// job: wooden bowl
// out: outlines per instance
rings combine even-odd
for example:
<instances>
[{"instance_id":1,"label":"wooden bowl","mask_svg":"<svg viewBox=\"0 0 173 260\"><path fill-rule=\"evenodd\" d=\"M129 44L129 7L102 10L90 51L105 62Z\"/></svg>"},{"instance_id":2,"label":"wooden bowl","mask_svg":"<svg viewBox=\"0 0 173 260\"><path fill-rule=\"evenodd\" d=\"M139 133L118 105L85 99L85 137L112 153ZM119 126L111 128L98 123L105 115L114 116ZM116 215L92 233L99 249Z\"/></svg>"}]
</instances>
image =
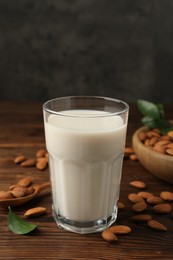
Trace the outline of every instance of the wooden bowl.
<instances>
[{"instance_id":1,"label":"wooden bowl","mask_svg":"<svg viewBox=\"0 0 173 260\"><path fill-rule=\"evenodd\" d=\"M157 152L148 147L145 146L140 140L138 136L141 131L146 131L149 129L145 126L140 128L133 134L132 140L132 144L135 152L141 164L151 173L161 179L166 181L170 183L173 183L173 156L168 155Z\"/></svg>"}]
</instances>

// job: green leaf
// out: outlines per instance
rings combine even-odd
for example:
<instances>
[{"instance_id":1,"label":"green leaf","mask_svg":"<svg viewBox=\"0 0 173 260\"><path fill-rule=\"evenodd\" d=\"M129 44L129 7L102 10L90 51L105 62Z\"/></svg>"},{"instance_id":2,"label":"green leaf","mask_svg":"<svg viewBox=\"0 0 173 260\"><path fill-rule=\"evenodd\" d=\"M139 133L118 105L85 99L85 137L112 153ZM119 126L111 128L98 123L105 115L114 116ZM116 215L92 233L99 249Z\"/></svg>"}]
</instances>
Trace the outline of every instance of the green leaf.
<instances>
[{"instance_id":1,"label":"green leaf","mask_svg":"<svg viewBox=\"0 0 173 260\"><path fill-rule=\"evenodd\" d=\"M144 100L138 100L137 103L139 109L143 115L151 117L154 119L159 119L160 117L159 109L158 109L157 105L154 104L154 103Z\"/></svg>"},{"instance_id":2,"label":"green leaf","mask_svg":"<svg viewBox=\"0 0 173 260\"><path fill-rule=\"evenodd\" d=\"M18 216L17 214L13 213L10 207L9 208L9 213L7 219L9 229L14 233L19 234L25 234L29 233L34 230L37 226L38 225L32 224L30 223L25 221Z\"/></svg>"},{"instance_id":3,"label":"green leaf","mask_svg":"<svg viewBox=\"0 0 173 260\"><path fill-rule=\"evenodd\" d=\"M144 117L143 117L141 121L142 121L142 123L150 128L157 128L158 126L157 122L154 121L152 117L146 116Z\"/></svg>"}]
</instances>

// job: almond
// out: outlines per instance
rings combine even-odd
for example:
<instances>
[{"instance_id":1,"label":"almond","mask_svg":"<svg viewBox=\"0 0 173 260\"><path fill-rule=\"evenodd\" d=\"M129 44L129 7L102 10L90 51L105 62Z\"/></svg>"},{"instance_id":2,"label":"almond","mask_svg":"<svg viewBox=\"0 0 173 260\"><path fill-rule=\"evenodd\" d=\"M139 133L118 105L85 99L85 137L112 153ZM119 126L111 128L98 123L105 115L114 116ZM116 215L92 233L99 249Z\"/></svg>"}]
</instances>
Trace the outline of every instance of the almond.
<instances>
[{"instance_id":1,"label":"almond","mask_svg":"<svg viewBox=\"0 0 173 260\"><path fill-rule=\"evenodd\" d=\"M148 138L147 138L144 143L145 146L149 146L150 139Z\"/></svg>"},{"instance_id":2,"label":"almond","mask_svg":"<svg viewBox=\"0 0 173 260\"><path fill-rule=\"evenodd\" d=\"M140 196L144 199L147 199L153 196L153 194L149 192L145 191L141 191L137 194Z\"/></svg>"},{"instance_id":3,"label":"almond","mask_svg":"<svg viewBox=\"0 0 173 260\"><path fill-rule=\"evenodd\" d=\"M36 166L38 170L44 170L47 166L47 158L44 158L42 159L38 161L37 160Z\"/></svg>"},{"instance_id":4,"label":"almond","mask_svg":"<svg viewBox=\"0 0 173 260\"><path fill-rule=\"evenodd\" d=\"M19 155L21 156L17 156L14 160L14 163L19 164L17 163L21 163L26 160L26 157L23 155Z\"/></svg>"},{"instance_id":5,"label":"almond","mask_svg":"<svg viewBox=\"0 0 173 260\"><path fill-rule=\"evenodd\" d=\"M173 201L173 192L166 191L162 191L160 194L160 196L163 200L172 201Z\"/></svg>"},{"instance_id":6,"label":"almond","mask_svg":"<svg viewBox=\"0 0 173 260\"><path fill-rule=\"evenodd\" d=\"M153 219L150 220L147 222L148 226L152 228L153 229L155 229L161 231L166 231L167 229L168 228L159 222L155 220L151 220Z\"/></svg>"},{"instance_id":7,"label":"almond","mask_svg":"<svg viewBox=\"0 0 173 260\"><path fill-rule=\"evenodd\" d=\"M22 186L15 186L11 191L11 192L13 195L13 196L17 198L26 196L27 190L27 188Z\"/></svg>"},{"instance_id":8,"label":"almond","mask_svg":"<svg viewBox=\"0 0 173 260\"><path fill-rule=\"evenodd\" d=\"M167 150L166 148L166 153L169 155L173 156L173 148L168 148Z\"/></svg>"},{"instance_id":9,"label":"almond","mask_svg":"<svg viewBox=\"0 0 173 260\"><path fill-rule=\"evenodd\" d=\"M45 207L34 207L36 208L32 208L26 211L24 214L25 217L33 217L41 215L44 213L45 213L46 209Z\"/></svg>"},{"instance_id":10,"label":"almond","mask_svg":"<svg viewBox=\"0 0 173 260\"><path fill-rule=\"evenodd\" d=\"M135 204L132 206L132 210L136 212L140 212L144 211L147 207L147 203L146 205L145 201L141 201L143 202L139 202Z\"/></svg>"},{"instance_id":11,"label":"almond","mask_svg":"<svg viewBox=\"0 0 173 260\"><path fill-rule=\"evenodd\" d=\"M170 137L173 138L173 131L170 131L166 134Z\"/></svg>"},{"instance_id":12,"label":"almond","mask_svg":"<svg viewBox=\"0 0 173 260\"><path fill-rule=\"evenodd\" d=\"M152 196L147 199L147 203L154 205L158 204L163 203L163 200L158 196Z\"/></svg>"},{"instance_id":13,"label":"almond","mask_svg":"<svg viewBox=\"0 0 173 260\"><path fill-rule=\"evenodd\" d=\"M144 201L142 197L137 194L133 193L132 193L128 195L128 199L132 202L135 203L139 202Z\"/></svg>"},{"instance_id":14,"label":"almond","mask_svg":"<svg viewBox=\"0 0 173 260\"><path fill-rule=\"evenodd\" d=\"M36 165L36 159L34 158L30 158L32 159L28 159L21 163L21 166L26 167L31 167Z\"/></svg>"},{"instance_id":15,"label":"almond","mask_svg":"<svg viewBox=\"0 0 173 260\"><path fill-rule=\"evenodd\" d=\"M137 181L131 181L129 184L134 187L139 189L143 189L146 188L146 184L142 181L141 181L135 180Z\"/></svg>"},{"instance_id":16,"label":"almond","mask_svg":"<svg viewBox=\"0 0 173 260\"><path fill-rule=\"evenodd\" d=\"M165 146L158 143L156 143L153 148L154 150L154 151L164 154L166 150L166 148L164 147Z\"/></svg>"},{"instance_id":17,"label":"almond","mask_svg":"<svg viewBox=\"0 0 173 260\"><path fill-rule=\"evenodd\" d=\"M149 140L149 145L151 146L155 145L155 143L159 140L158 137L154 136Z\"/></svg>"},{"instance_id":18,"label":"almond","mask_svg":"<svg viewBox=\"0 0 173 260\"><path fill-rule=\"evenodd\" d=\"M134 153L129 155L129 159L133 161L137 161L138 159L137 155Z\"/></svg>"},{"instance_id":19,"label":"almond","mask_svg":"<svg viewBox=\"0 0 173 260\"><path fill-rule=\"evenodd\" d=\"M36 157L40 158L38 157L44 157L47 152L46 149L41 149L37 151L36 156Z\"/></svg>"},{"instance_id":20,"label":"almond","mask_svg":"<svg viewBox=\"0 0 173 260\"><path fill-rule=\"evenodd\" d=\"M9 199L14 198L14 197L11 192L7 191L0 191L0 200L7 199Z\"/></svg>"},{"instance_id":21,"label":"almond","mask_svg":"<svg viewBox=\"0 0 173 260\"><path fill-rule=\"evenodd\" d=\"M124 203L120 202L118 202L118 209L120 209L125 208L125 207Z\"/></svg>"},{"instance_id":22,"label":"almond","mask_svg":"<svg viewBox=\"0 0 173 260\"><path fill-rule=\"evenodd\" d=\"M157 144L161 145L165 145L169 144L169 141L167 140L160 140L162 141L158 141Z\"/></svg>"},{"instance_id":23,"label":"almond","mask_svg":"<svg viewBox=\"0 0 173 260\"><path fill-rule=\"evenodd\" d=\"M166 146L166 148L170 148L173 149L173 143L168 143Z\"/></svg>"},{"instance_id":24,"label":"almond","mask_svg":"<svg viewBox=\"0 0 173 260\"><path fill-rule=\"evenodd\" d=\"M32 181L30 177L26 177L22 179L17 183L17 185L22 186L23 186L27 187L31 185Z\"/></svg>"},{"instance_id":25,"label":"almond","mask_svg":"<svg viewBox=\"0 0 173 260\"><path fill-rule=\"evenodd\" d=\"M107 227L107 231L111 232L115 234L127 234L131 232L131 228L129 226L123 225L114 225L116 226L112 226L108 228Z\"/></svg>"},{"instance_id":26,"label":"almond","mask_svg":"<svg viewBox=\"0 0 173 260\"><path fill-rule=\"evenodd\" d=\"M132 220L136 222L146 222L152 219L152 216L148 214L138 214L140 215L135 215L131 217Z\"/></svg>"},{"instance_id":27,"label":"almond","mask_svg":"<svg viewBox=\"0 0 173 260\"><path fill-rule=\"evenodd\" d=\"M119 239L118 238L114 233L113 233L106 230L102 232L102 235L103 239L107 241L108 242L113 242Z\"/></svg>"},{"instance_id":28,"label":"almond","mask_svg":"<svg viewBox=\"0 0 173 260\"><path fill-rule=\"evenodd\" d=\"M140 132L139 134L139 138L143 143L147 138L147 134L144 132Z\"/></svg>"},{"instance_id":29,"label":"almond","mask_svg":"<svg viewBox=\"0 0 173 260\"><path fill-rule=\"evenodd\" d=\"M172 209L171 205L166 203L162 203L162 204L155 205L153 208L156 213L170 213Z\"/></svg>"},{"instance_id":30,"label":"almond","mask_svg":"<svg viewBox=\"0 0 173 260\"><path fill-rule=\"evenodd\" d=\"M125 147L124 152L126 154L130 154L134 153L134 149L131 147Z\"/></svg>"},{"instance_id":31,"label":"almond","mask_svg":"<svg viewBox=\"0 0 173 260\"><path fill-rule=\"evenodd\" d=\"M160 140L165 140L170 141L171 139L169 136L165 135L164 135L160 137Z\"/></svg>"}]
</instances>

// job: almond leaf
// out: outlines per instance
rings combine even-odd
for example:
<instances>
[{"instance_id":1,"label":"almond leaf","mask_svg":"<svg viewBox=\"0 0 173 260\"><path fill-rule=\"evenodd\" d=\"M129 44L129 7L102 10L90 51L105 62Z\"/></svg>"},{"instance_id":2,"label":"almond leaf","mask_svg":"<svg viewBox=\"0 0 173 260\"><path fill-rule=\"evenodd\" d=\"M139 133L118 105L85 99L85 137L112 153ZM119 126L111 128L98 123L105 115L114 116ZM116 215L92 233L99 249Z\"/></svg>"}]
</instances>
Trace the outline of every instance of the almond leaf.
<instances>
[{"instance_id":1,"label":"almond leaf","mask_svg":"<svg viewBox=\"0 0 173 260\"><path fill-rule=\"evenodd\" d=\"M36 224L32 224L26 221L25 221L22 219L16 214L12 211L10 207L9 208L9 213L7 218L8 226L8 227L13 233L18 234L25 234L29 233L34 230L37 226Z\"/></svg>"}]
</instances>

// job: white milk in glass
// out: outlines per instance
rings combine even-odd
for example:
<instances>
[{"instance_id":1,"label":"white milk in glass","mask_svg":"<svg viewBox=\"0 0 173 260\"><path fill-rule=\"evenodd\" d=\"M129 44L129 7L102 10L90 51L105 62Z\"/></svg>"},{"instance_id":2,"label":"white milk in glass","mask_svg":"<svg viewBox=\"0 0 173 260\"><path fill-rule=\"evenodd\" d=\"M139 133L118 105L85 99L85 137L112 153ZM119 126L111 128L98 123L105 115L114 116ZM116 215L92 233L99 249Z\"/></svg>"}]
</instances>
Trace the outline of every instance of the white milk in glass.
<instances>
[{"instance_id":1,"label":"white milk in glass","mask_svg":"<svg viewBox=\"0 0 173 260\"><path fill-rule=\"evenodd\" d=\"M121 116L114 116L108 112L89 110L71 110L60 112L60 114L50 114L45 122L46 143L49 154L52 189L54 211L66 219L82 222L94 221L100 219L106 219L111 216L113 212L116 212L116 206L119 195L119 190L121 175L124 148L125 144L126 129L127 125L123 123Z\"/></svg>"}]
</instances>

